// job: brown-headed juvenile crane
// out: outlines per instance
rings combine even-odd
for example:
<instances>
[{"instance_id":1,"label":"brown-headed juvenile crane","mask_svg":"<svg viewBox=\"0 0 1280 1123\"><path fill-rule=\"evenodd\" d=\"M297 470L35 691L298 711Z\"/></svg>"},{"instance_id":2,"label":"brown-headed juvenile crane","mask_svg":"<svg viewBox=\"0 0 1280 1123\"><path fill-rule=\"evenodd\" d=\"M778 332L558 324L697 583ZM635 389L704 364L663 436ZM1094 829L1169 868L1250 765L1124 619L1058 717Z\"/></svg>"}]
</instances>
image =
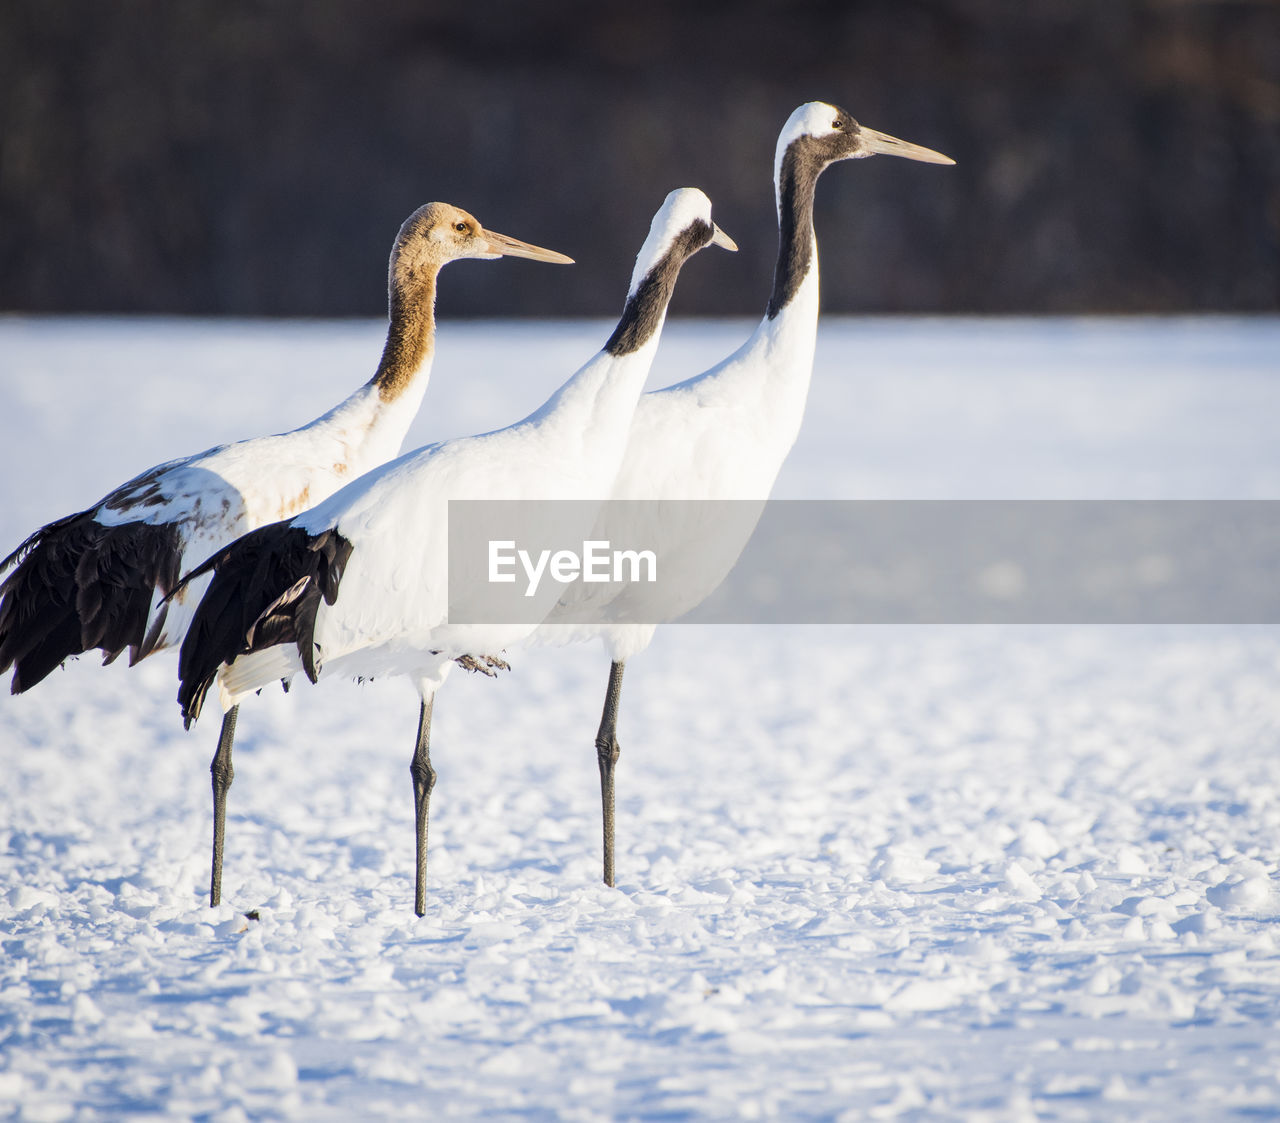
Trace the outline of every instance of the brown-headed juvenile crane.
<instances>
[{"instance_id":1,"label":"brown-headed juvenile crane","mask_svg":"<svg viewBox=\"0 0 1280 1123\"><path fill-rule=\"evenodd\" d=\"M397 454L426 390L434 352L434 306L438 273L447 262L467 258L525 257L548 262L571 263L565 256L486 229L470 213L437 201L419 208L400 227L389 263L389 327L381 360L373 377L333 409L294 431L227 444L153 467L108 493L96 505L39 528L0 564L0 573L13 568L0 587L0 675L13 666L11 693L27 691L70 657L99 648L108 664L127 649L131 665L155 651L180 645L207 581L177 589L179 576L250 529L298 514ZM232 778L231 755L237 709L227 711L211 767L215 816L210 902L219 903L226 796Z\"/></svg>"}]
</instances>

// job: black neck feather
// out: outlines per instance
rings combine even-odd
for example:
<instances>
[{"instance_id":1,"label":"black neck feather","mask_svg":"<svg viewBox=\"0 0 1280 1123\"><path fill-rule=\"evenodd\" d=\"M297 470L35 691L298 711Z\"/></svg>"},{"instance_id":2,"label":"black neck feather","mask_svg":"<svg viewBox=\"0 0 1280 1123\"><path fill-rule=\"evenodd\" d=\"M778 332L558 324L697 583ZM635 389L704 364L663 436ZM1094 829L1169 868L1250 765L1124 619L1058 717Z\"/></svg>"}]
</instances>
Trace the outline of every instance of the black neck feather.
<instances>
[{"instance_id":1,"label":"black neck feather","mask_svg":"<svg viewBox=\"0 0 1280 1123\"><path fill-rule=\"evenodd\" d=\"M828 160L811 137L804 136L791 143L783 156L778 187L779 219L779 249L772 292L767 309L767 317L772 320L794 297L813 264L813 208L816 183Z\"/></svg>"},{"instance_id":2,"label":"black neck feather","mask_svg":"<svg viewBox=\"0 0 1280 1123\"><path fill-rule=\"evenodd\" d=\"M638 351L654 335L671 298L680 269L686 260L710 241L712 236L711 226L700 219L694 221L677 236L668 250L629 296L618 325L603 349L618 357Z\"/></svg>"}]
</instances>

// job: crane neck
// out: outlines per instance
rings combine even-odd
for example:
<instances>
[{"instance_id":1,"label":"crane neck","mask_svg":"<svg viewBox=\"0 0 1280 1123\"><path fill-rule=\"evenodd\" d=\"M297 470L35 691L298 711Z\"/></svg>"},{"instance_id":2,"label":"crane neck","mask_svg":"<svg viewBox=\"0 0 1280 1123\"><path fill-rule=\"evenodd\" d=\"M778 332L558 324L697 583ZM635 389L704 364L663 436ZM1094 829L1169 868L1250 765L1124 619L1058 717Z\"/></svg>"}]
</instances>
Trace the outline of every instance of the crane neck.
<instances>
[{"instance_id":1,"label":"crane neck","mask_svg":"<svg viewBox=\"0 0 1280 1123\"><path fill-rule=\"evenodd\" d=\"M618 358L639 350L660 331L681 269L690 256L711 240L711 230L708 224L699 220L692 223L678 234L660 257L633 286L627 298L619 322L603 349Z\"/></svg>"},{"instance_id":2,"label":"crane neck","mask_svg":"<svg viewBox=\"0 0 1280 1123\"><path fill-rule=\"evenodd\" d=\"M435 330L434 308L438 269L396 282L391 286L389 300L389 327L383 353L376 372L370 384L377 388L380 399L385 402L395 401L410 388L419 372L428 366L433 354Z\"/></svg>"},{"instance_id":3,"label":"crane neck","mask_svg":"<svg viewBox=\"0 0 1280 1123\"><path fill-rule=\"evenodd\" d=\"M633 282L618 323L603 349L526 420L539 421L577 417L576 426L587 426L589 439L617 443L619 457L626 443L626 428L654 357L679 272L687 259L711 239L711 226L696 220L674 237L655 262L637 262L638 279Z\"/></svg>"},{"instance_id":4,"label":"crane neck","mask_svg":"<svg viewBox=\"0 0 1280 1123\"><path fill-rule=\"evenodd\" d=\"M776 180L776 196L779 224L779 247L772 291L767 309L767 319L773 320L795 296L811 270L816 267L816 240L813 223L814 197L817 179L826 165L804 142L809 139L801 137L788 147L779 162Z\"/></svg>"}]
</instances>

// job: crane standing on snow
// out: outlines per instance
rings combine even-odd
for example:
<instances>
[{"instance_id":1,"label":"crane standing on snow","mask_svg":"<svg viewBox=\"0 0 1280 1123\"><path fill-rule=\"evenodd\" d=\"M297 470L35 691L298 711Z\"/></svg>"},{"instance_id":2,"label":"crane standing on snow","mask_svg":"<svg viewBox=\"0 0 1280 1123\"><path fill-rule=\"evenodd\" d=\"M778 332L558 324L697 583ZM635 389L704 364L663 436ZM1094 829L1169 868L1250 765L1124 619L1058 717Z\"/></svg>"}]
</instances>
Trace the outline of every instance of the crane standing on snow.
<instances>
[{"instance_id":1,"label":"crane standing on snow","mask_svg":"<svg viewBox=\"0 0 1280 1123\"><path fill-rule=\"evenodd\" d=\"M800 428L813 364L819 311L819 270L813 214L815 186L821 173L835 162L883 154L936 164L954 164L950 157L859 125L847 111L821 101L797 107L783 126L776 145L773 175L780 236L773 285L765 316L751 337L733 354L697 377L642 396L636 409L626 449L610 498L614 500L765 500ZM637 601L651 594L644 585L610 583L572 587L564 602L547 617L535 640L552 644L602 638L612 663L596 746L602 793L605 884L614 885L614 769L619 756L616 726L625 660L648 646L656 628ZM660 558L696 557L696 578L683 582L681 612L695 606L722 581L754 530L755 518L720 520L712 531L695 513L686 520L669 508L644 541ZM609 541L625 539L636 514L622 504L606 505L591 538Z\"/></svg>"},{"instance_id":2,"label":"crane standing on snow","mask_svg":"<svg viewBox=\"0 0 1280 1123\"><path fill-rule=\"evenodd\" d=\"M638 256L621 319L605 346L530 416L504 429L436 444L409 453L358 480L302 516L258 529L215 555L186 578L214 573L181 648L179 700L188 723L199 715L207 690L218 679L224 708L274 680L304 671L313 683L324 673L360 676L403 674L413 679L422 700L412 763L417 847L415 912L424 915L429 798L436 777L428 755L433 698L456 660L483 660L531 632L538 623L462 624L448 618L448 505L450 500L604 500L616 474L636 404L654 356L676 279L685 261L708 244L737 248L712 221L710 202L702 192L687 188L672 192L657 213ZM589 532L596 508L587 502L568 534ZM547 585L544 613L555 603L556 588Z\"/></svg>"},{"instance_id":3,"label":"crane standing on snow","mask_svg":"<svg viewBox=\"0 0 1280 1123\"><path fill-rule=\"evenodd\" d=\"M97 648L108 664L128 648L131 665L155 651L181 644L205 581L177 588L181 574L248 530L295 514L326 498L344 484L396 455L426 391L434 352L434 304L438 272L446 262L466 258L522 257L570 264L568 257L488 230L464 210L439 202L422 206L402 224L389 263L389 328L382 357L374 376L339 405L308 424L290 432L241 441L153 467L109 493L97 505L39 528L0 564L0 573L13 566L0 588L0 675L13 666L12 694L30 689L68 658ZM233 777L231 758L237 709L227 711L213 760L214 835L210 899L219 904L226 793Z\"/></svg>"}]
</instances>

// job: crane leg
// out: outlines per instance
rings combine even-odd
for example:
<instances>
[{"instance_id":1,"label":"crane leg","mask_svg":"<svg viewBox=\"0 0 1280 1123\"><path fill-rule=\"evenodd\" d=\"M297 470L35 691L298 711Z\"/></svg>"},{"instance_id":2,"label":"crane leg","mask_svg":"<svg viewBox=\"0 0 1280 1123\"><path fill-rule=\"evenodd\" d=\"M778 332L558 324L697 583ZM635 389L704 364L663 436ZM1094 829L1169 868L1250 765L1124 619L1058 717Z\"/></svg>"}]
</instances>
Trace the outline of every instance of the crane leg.
<instances>
[{"instance_id":1,"label":"crane leg","mask_svg":"<svg viewBox=\"0 0 1280 1123\"><path fill-rule=\"evenodd\" d=\"M603 881L609 887L615 886L614 839L615 809L614 771L621 751L616 736L616 728L624 662L612 662L601 722L595 743L601 783L603 826Z\"/></svg>"},{"instance_id":2,"label":"crane leg","mask_svg":"<svg viewBox=\"0 0 1280 1123\"><path fill-rule=\"evenodd\" d=\"M211 765L214 819L211 879L210 886L210 908L220 905L225 826L226 803L227 793L234 778L232 751L238 714L238 704L229 709L224 716L217 746Z\"/></svg>"},{"instance_id":3,"label":"crane leg","mask_svg":"<svg viewBox=\"0 0 1280 1123\"><path fill-rule=\"evenodd\" d=\"M436 781L436 774L431 765L429 754L430 729L434 697L422 700L416 745L410 768L413 784L416 827L416 863L415 914L420 917L425 914L425 892L427 861L427 844L430 795Z\"/></svg>"}]
</instances>

